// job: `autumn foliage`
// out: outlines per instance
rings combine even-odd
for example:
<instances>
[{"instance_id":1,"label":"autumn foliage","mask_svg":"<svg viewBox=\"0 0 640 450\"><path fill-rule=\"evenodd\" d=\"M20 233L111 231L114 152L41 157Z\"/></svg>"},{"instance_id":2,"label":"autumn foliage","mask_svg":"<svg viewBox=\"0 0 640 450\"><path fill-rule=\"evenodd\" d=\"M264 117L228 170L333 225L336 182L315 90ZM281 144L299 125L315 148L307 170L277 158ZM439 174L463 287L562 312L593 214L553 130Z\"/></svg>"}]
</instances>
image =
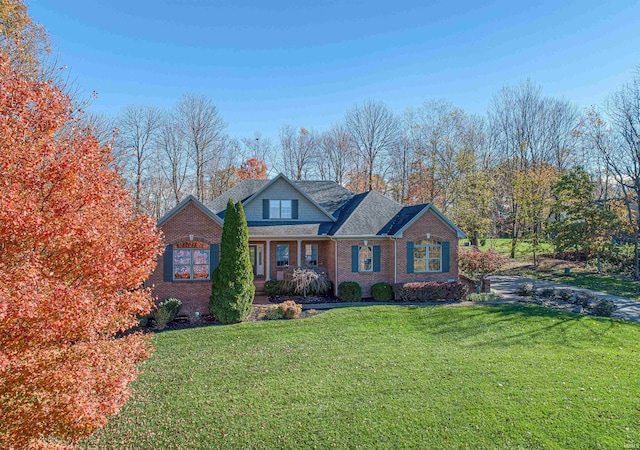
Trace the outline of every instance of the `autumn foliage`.
<instances>
[{"instance_id":1,"label":"autumn foliage","mask_svg":"<svg viewBox=\"0 0 640 450\"><path fill-rule=\"evenodd\" d=\"M260 179L264 180L268 179L267 171L267 167L265 163L261 160L255 157L246 160L240 167L237 172L238 176L241 180L250 179Z\"/></svg>"},{"instance_id":2,"label":"autumn foliage","mask_svg":"<svg viewBox=\"0 0 640 450\"><path fill-rule=\"evenodd\" d=\"M149 354L149 341L140 334L121 334L136 325L136 316L148 313L152 305L151 294L140 286L154 266L160 247L160 238L150 217L134 216L131 199L119 182L118 175L109 168L111 150L100 147L89 131L78 126L71 101L50 83L39 82L14 72L6 56L0 54L0 236L0 448L47 447L74 443L105 423L108 415L116 413L130 396L129 383L137 377L137 364Z\"/></svg>"},{"instance_id":3,"label":"autumn foliage","mask_svg":"<svg viewBox=\"0 0 640 450\"><path fill-rule=\"evenodd\" d=\"M459 256L459 268L476 283L477 292L480 293L483 281L487 276L501 268L505 263L505 258L493 249L483 251L474 246L469 249L460 251Z\"/></svg>"}]
</instances>

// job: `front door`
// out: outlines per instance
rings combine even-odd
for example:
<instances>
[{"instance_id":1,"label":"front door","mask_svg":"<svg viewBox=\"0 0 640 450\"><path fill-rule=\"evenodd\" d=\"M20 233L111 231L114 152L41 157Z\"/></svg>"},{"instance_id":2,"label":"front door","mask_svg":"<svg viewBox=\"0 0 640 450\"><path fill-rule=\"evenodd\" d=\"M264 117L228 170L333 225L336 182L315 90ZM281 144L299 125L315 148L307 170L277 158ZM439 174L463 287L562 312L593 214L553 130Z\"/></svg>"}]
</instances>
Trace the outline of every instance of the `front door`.
<instances>
[{"instance_id":1,"label":"front door","mask_svg":"<svg viewBox=\"0 0 640 450\"><path fill-rule=\"evenodd\" d=\"M251 262L253 269L254 277L256 274L256 265L257 259L256 255L257 251L257 246L255 245L249 245L249 253Z\"/></svg>"}]
</instances>

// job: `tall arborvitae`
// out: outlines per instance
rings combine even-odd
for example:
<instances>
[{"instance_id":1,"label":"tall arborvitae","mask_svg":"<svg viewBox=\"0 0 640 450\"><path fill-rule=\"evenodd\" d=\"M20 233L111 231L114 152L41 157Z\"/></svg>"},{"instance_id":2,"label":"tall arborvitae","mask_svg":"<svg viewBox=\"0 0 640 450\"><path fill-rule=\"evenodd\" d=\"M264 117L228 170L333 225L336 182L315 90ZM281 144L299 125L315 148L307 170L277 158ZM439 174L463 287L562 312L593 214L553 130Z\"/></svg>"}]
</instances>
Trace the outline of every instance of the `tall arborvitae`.
<instances>
[{"instance_id":1,"label":"tall arborvitae","mask_svg":"<svg viewBox=\"0 0 640 450\"><path fill-rule=\"evenodd\" d=\"M219 266L214 272L212 279L212 294L210 298L209 309L211 314L223 323L235 323L246 319L250 312L255 290L253 282L253 271L249 253L249 244L248 227L242 205L239 201L237 208L229 198L225 215L221 244Z\"/></svg>"}]
</instances>

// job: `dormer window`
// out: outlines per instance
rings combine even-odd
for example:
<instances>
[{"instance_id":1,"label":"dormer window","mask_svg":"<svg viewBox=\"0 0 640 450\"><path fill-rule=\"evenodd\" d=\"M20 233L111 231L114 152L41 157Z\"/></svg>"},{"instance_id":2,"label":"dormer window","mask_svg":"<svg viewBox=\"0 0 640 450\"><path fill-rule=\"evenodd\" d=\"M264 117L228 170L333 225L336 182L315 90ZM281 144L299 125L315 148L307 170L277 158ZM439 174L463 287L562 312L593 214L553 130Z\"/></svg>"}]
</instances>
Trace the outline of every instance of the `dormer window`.
<instances>
[{"instance_id":1,"label":"dormer window","mask_svg":"<svg viewBox=\"0 0 640 450\"><path fill-rule=\"evenodd\" d=\"M292 219L292 200L269 200L269 218L274 219Z\"/></svg>"}]
</instances>

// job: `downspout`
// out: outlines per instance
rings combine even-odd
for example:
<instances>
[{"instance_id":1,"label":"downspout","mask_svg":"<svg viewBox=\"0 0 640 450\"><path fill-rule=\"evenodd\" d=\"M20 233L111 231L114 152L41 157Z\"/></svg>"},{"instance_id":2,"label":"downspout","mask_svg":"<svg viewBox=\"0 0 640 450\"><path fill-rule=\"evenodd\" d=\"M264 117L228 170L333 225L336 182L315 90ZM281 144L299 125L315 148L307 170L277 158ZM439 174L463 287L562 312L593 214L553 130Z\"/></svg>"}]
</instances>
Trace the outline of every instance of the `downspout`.
<instances>
[{"instance_id":1,"label":"downspout","mask_svg":"<svg viewBox=\"0 0 640 450\"><path fill-rule=\"evenodd\" d=\"M330 237L330 240L334 242L334 257L335 273L334 292L334 296L337 296L338 284L339 283L338 278L338 248L337 241L333 238Z\"/></svg>"},{"instance_id":2,"label":"downspout","mask_svg":"<svg viewBox=\"0 0 640 450\"><path fill-rule=\"evenodd\" d=\"M390 238L393 240L394 244L394 284L397 284L397 238L392 238L394 237Z\"/></svg>"}]
</instances>

